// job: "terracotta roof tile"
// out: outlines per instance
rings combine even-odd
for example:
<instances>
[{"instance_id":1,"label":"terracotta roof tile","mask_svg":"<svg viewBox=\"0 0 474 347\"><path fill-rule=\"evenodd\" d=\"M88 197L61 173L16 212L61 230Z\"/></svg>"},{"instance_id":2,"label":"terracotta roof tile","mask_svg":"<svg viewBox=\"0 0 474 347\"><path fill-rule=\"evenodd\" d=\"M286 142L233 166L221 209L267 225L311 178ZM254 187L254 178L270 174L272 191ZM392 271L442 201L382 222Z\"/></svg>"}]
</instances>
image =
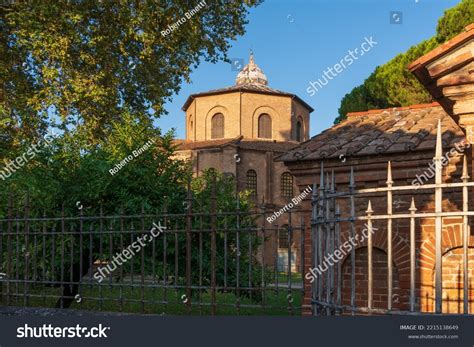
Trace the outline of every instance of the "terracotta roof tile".
<instances>
[{"instance_id":1,"label":"terracotta roof tile","mask_svg":"<svg viewBox=\"0 0 474 347\"><path fill-rule=\"evenodd\" d=\"M177 147L176 150L192 150L210 148L218 148L238 142L241 138L234 138L230 139L220 139L200 141L195 141L175 140L173 144Z\"/></svg>"},{"instance_id":2,"label":"terracotta roof tile","mask_svg":"<svg viewBox=\"0 0 474 347\"><path fill-rule=\"evenodd\" d=\"M444 146L450 147L464 139L464 134L461 129L452 118L448 116L441 106L436 103L399 108L394 108L383 110L374 110L350 113L347 119L317 135L288 152L278 157L280 161L315 160L320 160L326 158L338 158L341 154L346 157L357 156L369 156L381 154L398 153L413 151L430 150L434 149L438 119L442 119L443 141Z\"/></svg>"},{"instance_id":3,"label":"terracotta roof tile","mask_svg":"<svg viewBox=\"0 0 474 347\"><path fill-rule=\"evenodd\" d=\"M265 151L282 152L286 152L298 146L299 142L289 141L274 141L251 139L245 139L241 136L231 139L221 139L201 141L195 141L175 140L174 143L177 151L184 150L196 150L203 149L222 148L229 145L244 149Z\"/></svg>"}]
</instances>

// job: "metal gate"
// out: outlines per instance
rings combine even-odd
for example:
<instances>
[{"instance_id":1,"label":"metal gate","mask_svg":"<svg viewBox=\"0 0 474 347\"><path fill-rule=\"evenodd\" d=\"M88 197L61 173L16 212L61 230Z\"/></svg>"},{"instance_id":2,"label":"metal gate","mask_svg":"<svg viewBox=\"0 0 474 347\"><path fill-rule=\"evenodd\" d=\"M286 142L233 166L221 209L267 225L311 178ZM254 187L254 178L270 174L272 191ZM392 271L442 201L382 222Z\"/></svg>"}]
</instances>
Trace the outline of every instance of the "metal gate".
<instances>
[{"instance_id":1,"label":"metal gate","mask_svg":"<svg viewBox=\"0 0 474 347\"><path fill-rule=\"evenodd\" d=\"M434 191L434 212L417 212L414 195L405 213L393 213L394 194L416 190L413 185L393 186L391 163L387 166L387 181L385 187L364 189L356 189L353 167L351 167L348 191L336 191L334 173L325 172L322 164L319 185L314 184L312 203L311 229L313 270L307 274L307 279L312 279L312 300L313 314L331 315L336 314L420 314L419 299L417 284L417 250L416 241L417 225L422 220L434 220L434 247L435 251L434 268L434 313L442 313L443 298L442 293L442 242L443 218L457 217L462 219L462 313L469 314L469 284L468 255L470 228L468 218L474 215L474 211L469 211L469 194L468 187L473 187L474 183L469 181L467 159L464 155L461 183L442 183L442 139L441 126L439 122L436 145L436 154L433 160L435 168L435 183L421 185L415 188L419 191ZM404 220L409 258L409 286L407 296L406 307L400 309L394 307L394 266L394 243L402 235L394 231L394 223L401 224ZM350 280L343 281L342 261L335 262L329 267L326 261L329 255L333 255L344 246L344 239L357 239L356 229L363 225L366 232L367 266L366 288L356 287L356 246L352 247L345 260L350 267ZM386 274L387 287L386 294L386 307L380 308L374 307L374 255L373 234L378 225L386 229L386 255L387 259ZM442 203L443 193L446 189L459 191L462 196L462 211L443 211ZM365 214L356 215L356 202L364 201L364 197L375 195L387 200L386 213L375 214L371 199L365 198L367 202ZM361 293L368 299L361 304ZM343 298L344 289L348 296Z\"/></svg>"}]
</instances>

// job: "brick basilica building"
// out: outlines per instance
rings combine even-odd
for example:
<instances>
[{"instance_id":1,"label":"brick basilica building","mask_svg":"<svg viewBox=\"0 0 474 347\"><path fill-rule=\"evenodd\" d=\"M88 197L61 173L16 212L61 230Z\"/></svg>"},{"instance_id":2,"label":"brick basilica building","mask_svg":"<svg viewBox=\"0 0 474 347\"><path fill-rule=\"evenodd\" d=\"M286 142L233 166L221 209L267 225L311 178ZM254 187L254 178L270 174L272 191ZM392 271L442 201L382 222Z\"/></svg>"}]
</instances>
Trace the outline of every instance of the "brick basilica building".
<instances>
[{"instance_id":1,"label":"brick basilica building","mask_svg":"<svg viewBox=\"0 0 474 347\"><path fill-rule=\"evenodd\" d=\"M290 150L300 143L309 139L310 115L313 109L296 95L269 87L267 77L256 63L252 52L248 64L239 72L233 86L190 95L183 106L186 122L186 139L176 141L177 148L176 157L191 161L194 173L198 176L203 170L212 168L222 173L234 176L237 182L237 189L241 191L246 189L252 192L255 202L272 212L287 204L297 193L296 184L292 176L282 162L273 161L275 157ZM292 268L295 272L300 260L299 251L300 239L297 234L289 246L287 240L287 215L282 215L275 224L280 228L278 240L274 237L270 237L265 246L267 263L272 263L276 253L280 270L284 270L288 260L288 247L291 251Z\"/></svg>"}]
</instances>

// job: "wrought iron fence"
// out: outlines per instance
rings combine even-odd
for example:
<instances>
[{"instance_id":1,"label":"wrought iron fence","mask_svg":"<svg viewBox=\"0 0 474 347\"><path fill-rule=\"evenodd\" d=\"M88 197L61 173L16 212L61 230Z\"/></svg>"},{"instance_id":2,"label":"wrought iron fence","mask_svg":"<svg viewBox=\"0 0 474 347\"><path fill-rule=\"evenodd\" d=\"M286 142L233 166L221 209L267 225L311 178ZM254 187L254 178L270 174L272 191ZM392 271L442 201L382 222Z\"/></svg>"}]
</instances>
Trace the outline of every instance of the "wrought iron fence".
<instances>
[{"instance_id":1,"label":"wrought iron fence","mask_svg":"<svg viewBox=\"0 0 474 347\"><path fill-rule=\"evenodd\" d=\"M315 270L312 285L312 300L313 314L331 315L336 314L400 314L443 313L443 280L442 276L443 262L443 219L456 217L460 218L462 238L462 273L459 277L462 284L462 297L458 305L463 308L458 313L473 313L469 308L470 273L468 248L470 233L469 218L474 212L469 210L469 187L474 187L474 182L469 182L467 159L464 154L461 182L453 183L443 183L442 146L441 124L438 124L436 147L436 154L433 160L435 164L435 183L416 186L418 193L434 190L434 212L418 212L413 195L405 213L393 213L394 194L409 194L415 190L414 185L393 186L391 163L388 163L386 187L361 189L356 188L353 168L351 167L348 191L336 191L334 173L325 172L322 164L319 184L314 184L312 199L311 230L312 246L312 262ZM421 309L422 294L419 287L420 255L420 221L434 220L434 309ZM335 254L350 237L353 241L357 236L356 229L363 226L367 229L366 238L362 246L367 248L366 266L367 273L356 273L356 246L346 247L348 251L343 263L349 270L344 272L342 261L322 267L328 254ZM400 296L394 295L394 248L404 237L407 244L405 248L407 261L408 293ZM376 227L382 228L386 242L386 266L383 273L374 274L374 236ZM374 276L386 276L385 307L374 307ZM457 190L462 202L462 209L454 211L443 211L443 190L449 190L448 200L452 198ZM386 213L375 214L371 198L375 197L387 202L384 206L377 205L378 211L386 207ZM365 214L355 212L363 202L366 207ZM363 281L357 280L358 276L367 280ZM367 284L365 288L360 286L361 283Z\"/></svg>"},{"instance_id":2,"label":"wrought iron fence","mask_svg":"<svg viewBox=\"0 0 474 347\"><path fill-rule=\"evenodd\" d=\"M68 215L64 206L55 216L53 211L46 211L41 215L33 215L29 196L21 205L13 203L16 199L10 194L6 214L0 217L0 305L12 306L71 308L91 310L167 314L299 314L303 294L303 277L304 259L295 249L304 249L303 224L297 213L289 211L283 217L288 245L285 272L281 271L278 244L282 223L265 223L266 218L274 211L263 206L241 211L238 194L235 200L235 208L229 212L217 209L215 185L212 189L210 211L198 210L188 185L188 194L181 213L171 213L164 207L157 213L146 213L144 208L137 214L104 215L101 207L99 215L88 215L81 208L76 215Z\"/></svg>"}]
</instances>

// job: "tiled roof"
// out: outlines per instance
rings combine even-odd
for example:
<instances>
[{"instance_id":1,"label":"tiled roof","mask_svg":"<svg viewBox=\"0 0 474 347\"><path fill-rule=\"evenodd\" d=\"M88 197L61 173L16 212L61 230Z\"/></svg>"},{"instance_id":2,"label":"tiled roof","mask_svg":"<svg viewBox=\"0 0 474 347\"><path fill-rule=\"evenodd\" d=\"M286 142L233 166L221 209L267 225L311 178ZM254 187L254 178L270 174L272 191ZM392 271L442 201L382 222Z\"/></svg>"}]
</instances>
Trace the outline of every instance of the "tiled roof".
<instances>
[{"instance_id":1,"label":"tiled roof","mask_svg":"<svg viewBox=\"0 0 474 347\"><path fill-rule=\"evenodd\" d=\"M289 141L276 141L260 140L242 139L238 144L239 148L253 150L269 151L280 152L286 152L298 146L299 142Z\"/></svg>"},{"instance_id":2,"label":"tiled roof","mask_svg":"<svg viewBox=\"0 0 474 347\"><path fill-rule=\"evenodd\" d=\"M414 151L431 150L435 149L436 132L438 119L442 119L443 143L444 147L450 147L464 139L464 134L461 129L450 116L449 117L438 103L418 105L407 107L349 113L346 120L328 129L277 158L281 161L318 160L329 158L339 158L343 155L344 157L399 153Z\"/></svg>"},{"instance_id":3,"label":"tiled roof","mask_svg":"<svg viewBox=\"0 0 474 347\"><path fill-rule=\"evenodd\" d=\"M229 145L233 145L242 149L266 151L281 152L285 152L297 146L298 142L288 141L272 141L266 140L244 139L240 135L239 137L230 139L221 139L201 141L195 141L175 140L173 144L177 147L176 150L196 150L201 149L222 148Z\"/></svg>"},{"instance_id":4,"label":"tiled roof","mask_svg":"<svg viewBox=\"0 0 474 347\"><path fill-rule=\"evenodd\" d=\"M210 148L220 148L226 145L234 144L239 141L241 137L236 138L220 139L200 141L187 141L179 139L173 142L176 147L176 150L192 150Z\"/></svg>"},{"instance_id":5,"label":"tiled roof","mask_svg":"<svg viewBox=\"0 0 474 347\"><path fill-rule=\"evenodd\" d=\"M212 95L228 93L233 92L249 92L265 94L286 96L295 98L311 112L315 110L295 94L289 93L274 89L262 84L255 84L250 83L246 84L243 84L212 90L205 92L198 93L190 95L181 109L185 112L189 106L196 97Z\"/></svg>"}]
</instances>

